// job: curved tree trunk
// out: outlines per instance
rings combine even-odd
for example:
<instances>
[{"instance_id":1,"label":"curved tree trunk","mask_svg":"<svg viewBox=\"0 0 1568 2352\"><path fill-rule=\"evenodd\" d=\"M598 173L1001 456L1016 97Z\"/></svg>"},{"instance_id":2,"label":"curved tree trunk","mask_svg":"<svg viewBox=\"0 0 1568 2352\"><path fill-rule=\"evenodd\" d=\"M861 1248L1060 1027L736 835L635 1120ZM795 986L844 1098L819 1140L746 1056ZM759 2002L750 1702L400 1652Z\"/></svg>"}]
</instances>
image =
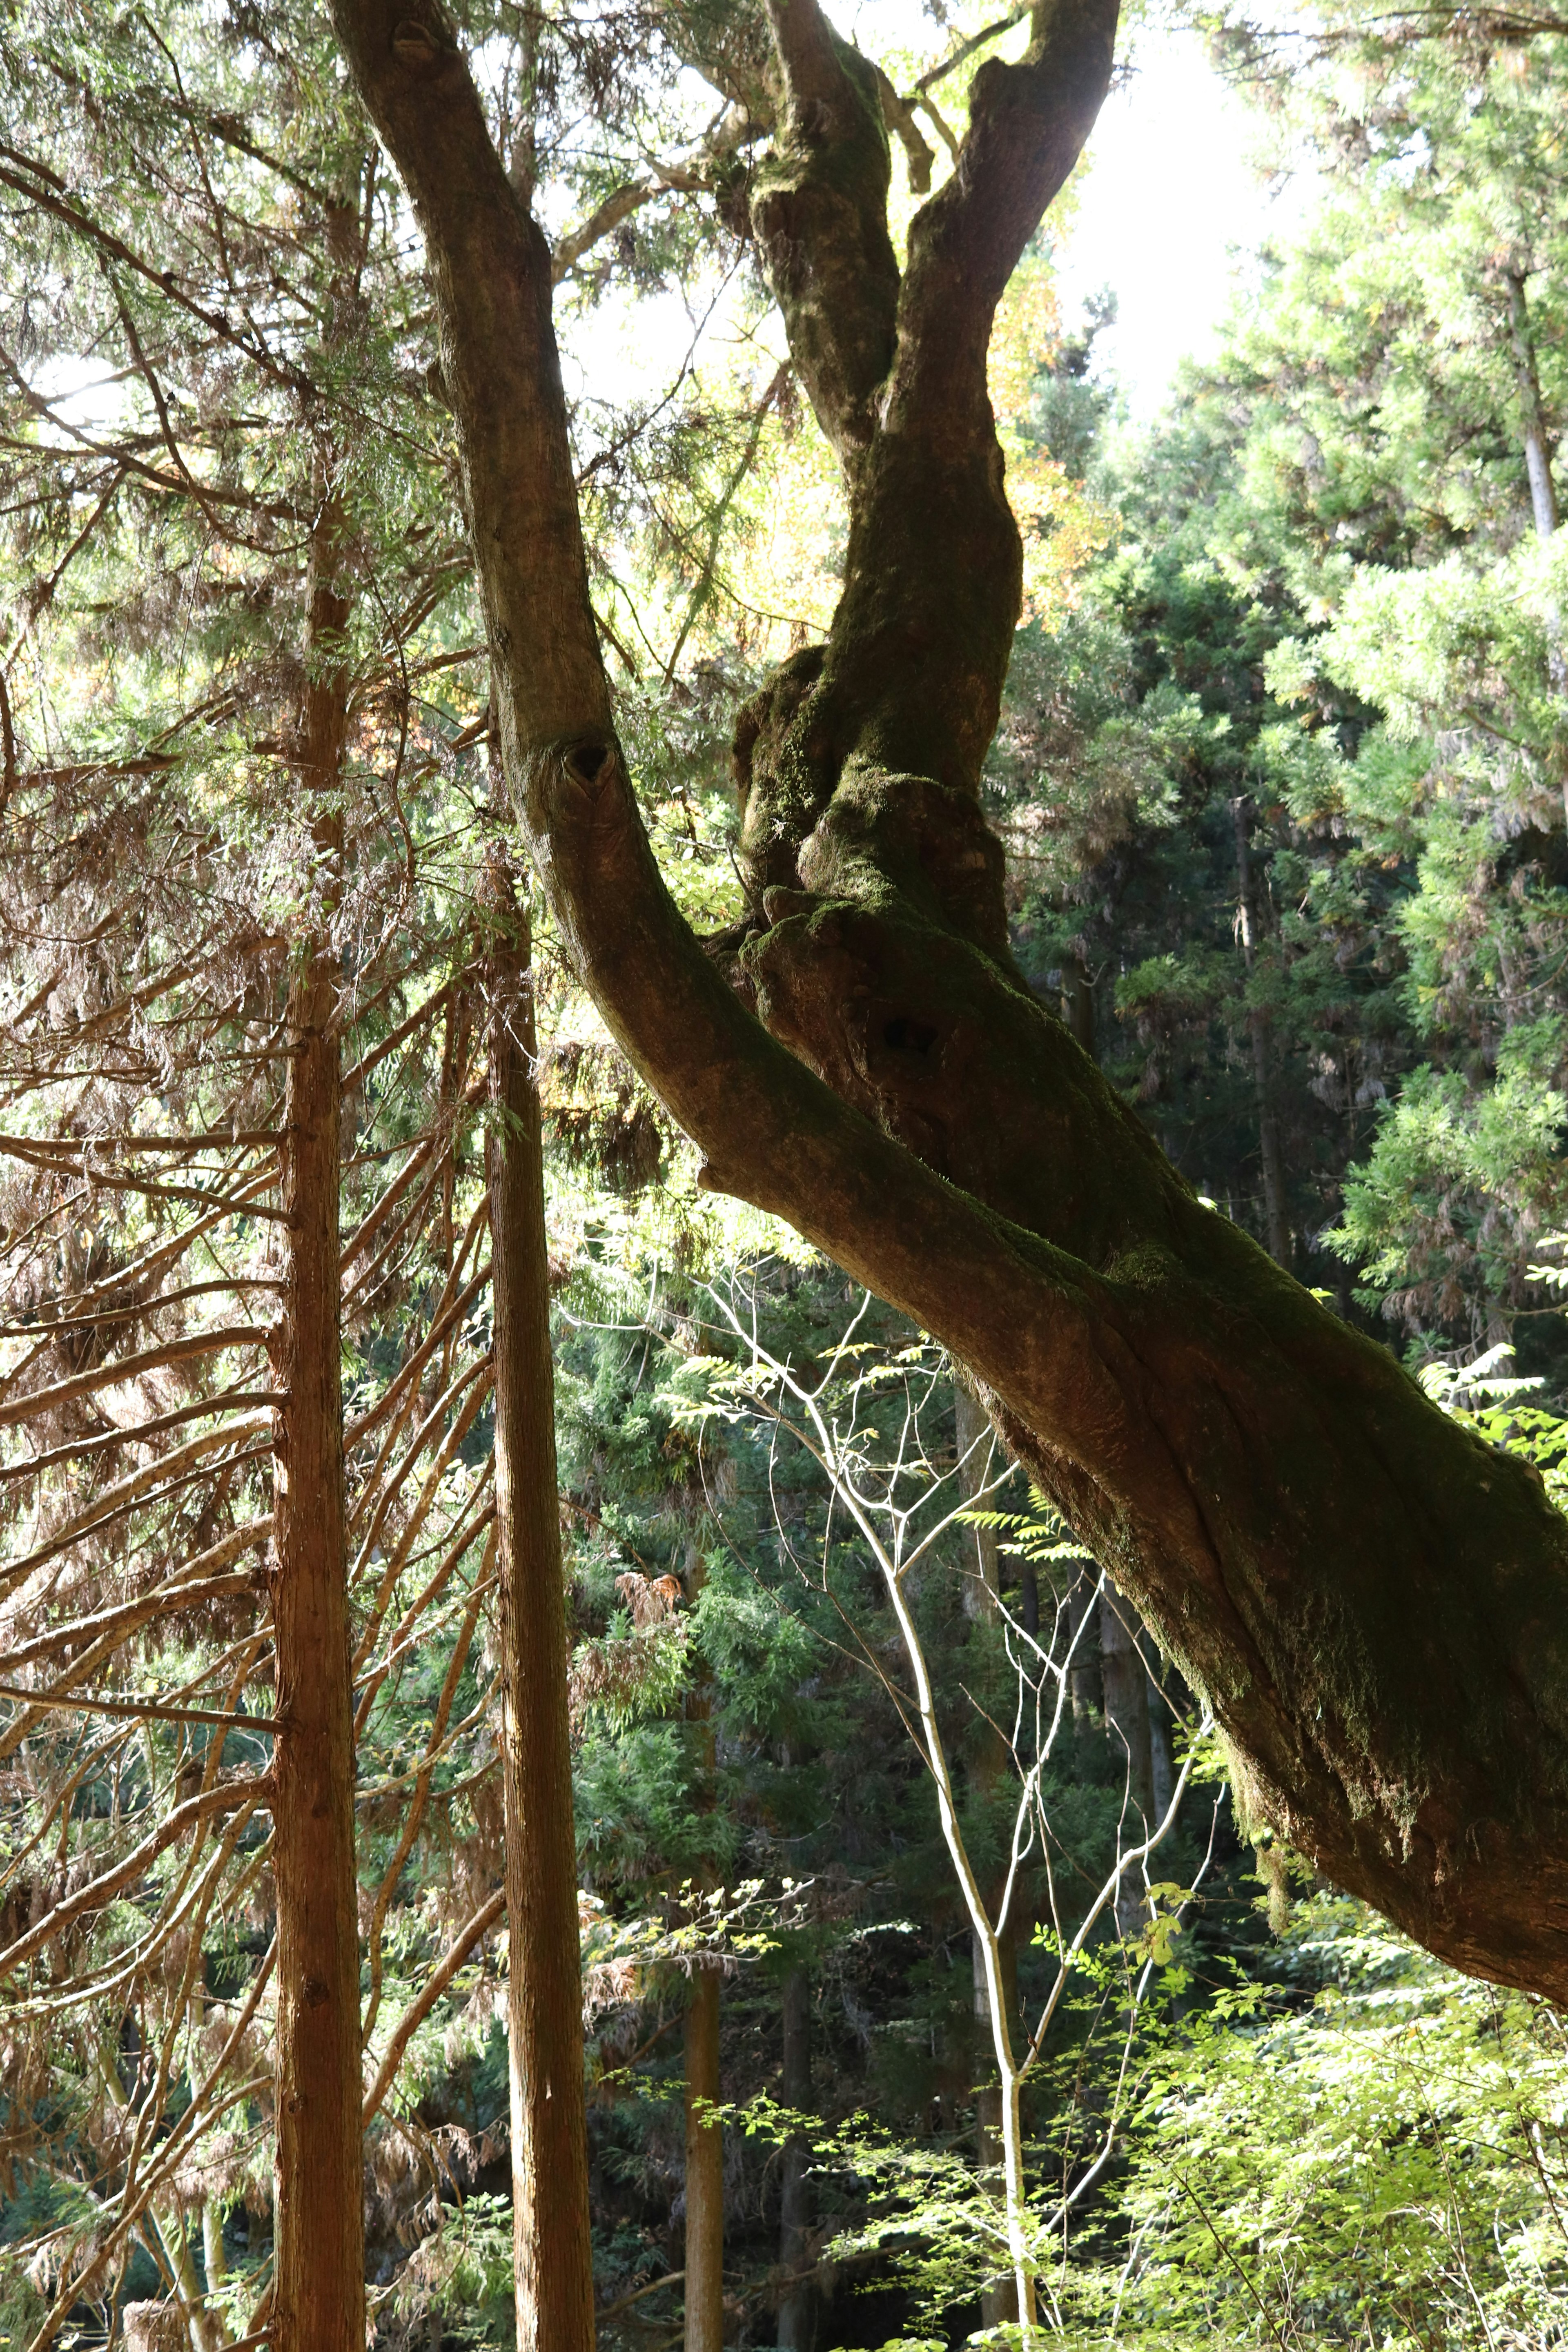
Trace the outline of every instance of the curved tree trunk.
<instances>
[{"instance_id":1,"label":"curved tree trunk","mask_svg":"<svg viewBox=\"0 0 1568 2352\"><path fill-rule=\"evenodd\" d=\"M984 383L992 316L1011 270L1086 138L1110 79L1115 0L1041 0L1023 59L977 70L960 167L914 216L901 274L887 232L888 145L873 73L807 0L770 0L779 97L773 163L758 179L752 216L805 387L842 463L852 505L843 595L827 645L794 656L744 716L735 751L753 912L730 984L685 925L658 875L617 740L591 610L550 304L550 252L496 155L465 60L430 0L333 0L350 69L407 185L426 236L492 656L509 786L575 965L616 1037L708 1160L707 1181L782 1215L968 1364L1008 1446L1058 1503L1216 1711L1249 1781L1250 1801L1327 1873L1461 1966L1560 1995L1568 1991L1568 1528L1531 1475L1445 1421L1386 1350L1343 1325L1194 1194L1012 961L996 843L978 793L1020 604L1022 564Z\"/></svg>"},{"instance_id":2,"label":"curved tree trunk","mask_svg":"<svg viewBox=\"0 0 1568 2352\"><path fill-rule=\"evenodd\" d=\"M490 1097L497 1116L488 1143L493 1258L496 1501L500 1560L515 2294L519 2352L592 2352L595 2334L584 2077L581 1972L567 1681L568 1652L558 1505L541 1114L533 1071L537 1054L527 919L517 909L504 868L497 865L486 880L497 940L491 964Z\"/></svg>"}]
</instances>

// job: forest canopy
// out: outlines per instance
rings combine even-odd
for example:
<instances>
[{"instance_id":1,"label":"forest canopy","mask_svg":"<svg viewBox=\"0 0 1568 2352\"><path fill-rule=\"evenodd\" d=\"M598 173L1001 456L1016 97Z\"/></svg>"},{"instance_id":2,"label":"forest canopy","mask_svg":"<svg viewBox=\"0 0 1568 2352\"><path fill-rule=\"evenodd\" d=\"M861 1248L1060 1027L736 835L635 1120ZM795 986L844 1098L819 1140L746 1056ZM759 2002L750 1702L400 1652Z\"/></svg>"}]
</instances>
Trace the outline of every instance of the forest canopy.
<instances>
[{"instance_id":1,"label":"forest canopy","mask_svg":"<svg viewBox=\"0 0 1568 2352\"><path fill-rule=\"evenodd\" d=\"M1115 12L1114 6L577 1L196 0L155 10L13 0L0 26L0 2340L146 2352L1019 2346L1541 2347L1563 2339L1568 2092L1568 558L1559 523L1568 365L1568 23L1530 9ZM1306 190L1156 414L1134 418L1108 356L1117 293L1063 294L1105 92L1185 39L1246 102L1258 171Z\"/></svg>"}]
</instances>

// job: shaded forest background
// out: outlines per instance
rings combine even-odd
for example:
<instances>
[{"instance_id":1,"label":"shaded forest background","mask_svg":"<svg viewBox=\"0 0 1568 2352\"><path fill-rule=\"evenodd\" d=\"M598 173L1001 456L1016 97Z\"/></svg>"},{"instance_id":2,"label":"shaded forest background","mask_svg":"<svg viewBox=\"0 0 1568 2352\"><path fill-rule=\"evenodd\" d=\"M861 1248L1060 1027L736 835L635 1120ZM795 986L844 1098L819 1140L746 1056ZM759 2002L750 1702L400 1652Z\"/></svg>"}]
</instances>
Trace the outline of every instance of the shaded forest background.
<instances>
[{"instance_id":1,"label":"shaded forest background","mask_svg":"<svg viewBox=\"0 0 1568 2352\"><path fill-rule=\"evenodd\" d=\"M114 17L19 5L0 23L0 2336L209 2352L264 2326L271 2255L273 1866L268 1548L291 1282L278 1191L289 1082L325 988L334 1039L371 2307L379 2341L438 2350L511 2339L486 1134L510 860L455 456L410 224L348 95L323 23L278 2ZM847 1503L767 1363L785 1364L859 1435L853 1461L889 1507L954 1511L905 1588L934 1689L968 1852L992 1891L1023 1851L1000 1939L1007 1991L1029 2032L1048 2011L1026 2111L1044 2326L1070 2342L1545 2346L1562 2340L1568 2051L1545 2006L1455 1977L1319 1885L1251 1817L1193 1697L1073 1537L989 1452L951 1367L762 1218L700 1190L695 1157L611 1046L534 908L572 1701L596 2289L602 2340L648 2348L692 2340L684 2307L692 2014L717 2011L726 2342L792 2348L957 2342L1010 2323L996 2283L996 2126L978 1943L910 1727L911 1650ZM1557 1491L1568 1449L1568 758L1557 449L1568 401L1567 37L1553 20L1304 13L1201 28L1253 100L1261 154L1318 192L1280 248L1250 257L1219 353L1134 428L1097 352L1115 295L1063 315L1055 260L1079 191L1030 250L1004 305L993 362L1027 606L989 772L988 810L1008 852L1014 944L1030 980L1147 1120L1180 1172ZM693 85L719 37L700 10L475 12L488 100L551 223L596 608L620 691L618 721L672 887L706 929L739 912L728 746L737 712L775 663L824 630L834 600L842 509L831 458L801 400L747 240L744 105ZM984 11L902 26L876 50L898 96L900 199L961 110Z\"/></svg>"}]
</instances>

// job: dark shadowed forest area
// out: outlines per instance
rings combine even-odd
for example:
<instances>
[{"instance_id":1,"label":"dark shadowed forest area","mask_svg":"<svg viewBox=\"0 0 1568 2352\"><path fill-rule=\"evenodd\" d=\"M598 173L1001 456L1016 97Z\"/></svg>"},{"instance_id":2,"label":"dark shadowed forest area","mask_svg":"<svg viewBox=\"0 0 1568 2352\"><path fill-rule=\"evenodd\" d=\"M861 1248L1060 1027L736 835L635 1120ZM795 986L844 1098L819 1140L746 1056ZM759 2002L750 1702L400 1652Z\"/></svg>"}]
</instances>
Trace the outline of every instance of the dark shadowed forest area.
<instances>
[{"instance_id":1,"label":"dark shadowed forest area","mask_svg":"<svg viewBox=\"0 0 1568 2352\"><path fill-rule=\"evenodd\" d=\"M1542 6L1104 0L3 0L0 84L0 2352L942 2352L949 2347L1548 2352L1568 2339L1568 18ZM1179 37L1246 103L1258 174L1307 192L1237 270L1224 331L1145 417L1107 358L1118 301L1062 290L1106 92Z\"/></svg>"}]
</instances>

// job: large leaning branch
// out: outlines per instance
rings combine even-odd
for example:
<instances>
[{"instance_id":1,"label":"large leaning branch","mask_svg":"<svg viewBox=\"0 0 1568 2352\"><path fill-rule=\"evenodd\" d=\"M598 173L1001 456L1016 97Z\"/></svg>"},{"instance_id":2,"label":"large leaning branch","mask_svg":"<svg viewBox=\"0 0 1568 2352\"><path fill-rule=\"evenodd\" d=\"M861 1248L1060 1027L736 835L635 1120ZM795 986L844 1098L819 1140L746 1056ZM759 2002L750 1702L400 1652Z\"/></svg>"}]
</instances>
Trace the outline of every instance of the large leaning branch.
<instances>
[{"instance_id":1,"label":"large leaning branch","mask_svg":"<svg viewBox=\"0 0 1568 2352\"><path fill-rule=\"evenodd\" d=\"M1018 546L984 391L984 336L1007 271L1078 150L1110 68L1111 0L1037 6L1025 60L981 68L959 170L916 220L872 441L849 461L853 513L845 597L827 648L787 664L753 719L747 845L769 923L746 957L763 1026L705 958L658 877L617 740L587 592L542 237L506 179L461 53L430 0L333 0L352 74L407 185L426 240L474 537L509 786L570 955L619 1045L707 1157L706 1181L780 1215L969 1364L1003 1432L1205 1692L1279 1825L1327 1869L1459 1964L1559 1994L1568 1988L1568 1530L1531 1477L1440 1419L1389 1354L1336 1319L1192 1195L1119 1097L1024 985L1007 950L999 849L981 819L977 792L1017 612ZM795 172L817 170L811 106L842 122L858 75L809 0L776 0L779 43L804 104ZM858 379L845 360L841 436L854 442ZM871 272L860 331L886 332Z\"/></svg>"}]
</instances>

